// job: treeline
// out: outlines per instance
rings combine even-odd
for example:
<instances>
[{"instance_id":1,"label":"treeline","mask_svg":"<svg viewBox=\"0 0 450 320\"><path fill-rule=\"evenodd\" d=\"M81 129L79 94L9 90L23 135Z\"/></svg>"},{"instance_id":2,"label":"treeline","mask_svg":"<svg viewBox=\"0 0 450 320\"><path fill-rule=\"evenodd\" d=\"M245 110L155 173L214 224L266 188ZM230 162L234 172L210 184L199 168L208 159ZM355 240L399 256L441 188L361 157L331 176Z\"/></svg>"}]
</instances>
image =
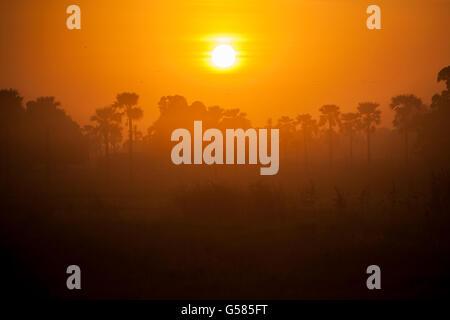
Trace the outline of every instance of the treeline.
<instances>
[{"instance_id":1,"label":"treeline","mask_svg":"<svg viewBox=\"0 0 450 320\"><path fill-rule=\"evenodd\" d=\"M35 100L29 101L24 106L23 99L16 90L0 90L0 134L2 154L1 160L3 181L7 187L13 179L20 178L28 168L38 167L45 171L47 176L58 166L79 163L87 160L87 141L81 130L80 126L69 117L61 107L60 103L53 97L40 97Z\"/></svg>"},{"instance_id":2,"label":"treeline","mask_svg":"<svg viewBox=\"0 0 450 320\"><path fill-rule=\"evenodd\" d=\"M138 130L135 123L143 117L143 110L139 105L139 96L135 93L120 93L110 105L96 109L91 118L91 124L81 127L68 116L54 97L41 97L25 103L16 89L0 90L0 111L2 151L2 171L6 180L10 180L16 169L38 166L49 172L57 166L82 163L90 159L109 159L112 154L128 154L129 175L132 175L134 152L147 153L156 156L169 157L167 150L171 148L170 135L173 130L180 127L192 129L194 120L203 120L203 128L248 128L252 126L247 114L237 109L225 109L218 106L206 106L198 101L189 104L185 98L179 95L162 97L158 104L160 116L144 134ZM292 158L303 163L306 168L310 165L314 145L323 145L326 149L328 165L332 166L337 152L345 152L349 163L354 161L354 141L364 136L365 152L365 161L370 164L373 160L372 138L380 126L382 113L377 102L360 102L353 112L342 113L338 105L325 105L319 108L320 116L317 120L309 114L300 114L295 117L283 116L274 122L270 118L264 127L280 129L280 149L281 157ZM421 99L412 94L404 94L392 97L390 107L395 113L393 124L395 130L402 138L402 157L406 163L410 162L412 154L420 154L431 166L447 167L450 159L450 65L438 72L437 81L446 82L446 89L434 95L430 106L425 105ZM336 141L340 142L341 148L337 150Z\"/></svg>"}]
</instances>

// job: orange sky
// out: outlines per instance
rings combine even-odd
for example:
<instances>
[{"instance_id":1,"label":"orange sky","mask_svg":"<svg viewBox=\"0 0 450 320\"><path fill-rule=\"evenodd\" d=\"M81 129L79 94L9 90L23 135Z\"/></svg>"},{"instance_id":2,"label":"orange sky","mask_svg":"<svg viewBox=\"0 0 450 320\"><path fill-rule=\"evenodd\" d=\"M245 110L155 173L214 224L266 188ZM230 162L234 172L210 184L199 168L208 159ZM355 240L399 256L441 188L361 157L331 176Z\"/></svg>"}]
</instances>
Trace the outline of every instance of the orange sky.
<instances>
[{"instance_id":1,"label":"orange sky","mask_svg":"<svg viewBox=\"0 0 450 320\"><path fill-rule=\"evenodd\" d=\"M436 84L437 71L450 63L450 0L391 0L387 1L335 0L230 0L226 1L210 0L132 0L36 1L23 0L8 4L0 2L1 60L0 88L17 88L27 100L43 95L55 95L75 121L85 124L95 109L111 103L118 92L133 91L140 95L145 118L140 125L145 130L158 115L157 103L162 95L182 94L190 101L199 100L207 104L245 110L255 125L261 125L267 118L309 112L315 115L322 104L337 103L343 111L351 111L361 101L378 101L385 111L392 95L413 92L428 103L433 93L442 90L443 84ZM239 54L237 67L228 72L219 72L205 63L206 54L213 49L217 35L227 36ZM82 12L82 30L66 30L66 6L78 3ZM369 31L366 27L366 6L376 4L381 7L382 30ZM383 124L389 125L392 115L386 110Z\"/></svg>"}]
</instances>

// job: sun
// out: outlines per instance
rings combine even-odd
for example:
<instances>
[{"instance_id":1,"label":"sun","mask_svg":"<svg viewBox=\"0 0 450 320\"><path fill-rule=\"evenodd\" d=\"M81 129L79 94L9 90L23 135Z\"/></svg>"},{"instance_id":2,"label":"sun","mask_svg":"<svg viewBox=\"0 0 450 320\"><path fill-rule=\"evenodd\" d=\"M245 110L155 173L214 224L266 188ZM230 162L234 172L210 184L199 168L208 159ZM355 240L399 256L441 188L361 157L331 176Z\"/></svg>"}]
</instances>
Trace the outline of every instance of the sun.
<instances>
[{"instance_id":1,"label":"sun","mask_svg":"<svg viewBox=\"0 0 450 320\"><path fill-rule=\"evenodd\" d=\"M217 46L216 46L211 55L212 57L212 62L216 67L223 68L228 68L232 66L235 62L236 60L236 53L232 46L227 44L221 44Z\"/></svg>"}]
</instances>

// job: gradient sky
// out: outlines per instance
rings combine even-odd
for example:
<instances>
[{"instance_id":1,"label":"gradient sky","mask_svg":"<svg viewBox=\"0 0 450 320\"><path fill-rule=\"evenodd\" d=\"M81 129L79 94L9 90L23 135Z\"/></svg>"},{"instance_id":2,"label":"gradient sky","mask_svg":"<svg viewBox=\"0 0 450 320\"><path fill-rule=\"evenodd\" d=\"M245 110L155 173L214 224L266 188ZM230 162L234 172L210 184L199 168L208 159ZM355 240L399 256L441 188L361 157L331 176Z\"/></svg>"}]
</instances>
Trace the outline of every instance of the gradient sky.
<instances>
[{"instance_id":1,"label":"gradient sky","mask_svg":"<svg viewBox=\"0 0 450 320\"><path fill-rule=\"evenodd\" d=\"M450 0L391 0L387 1L335 0L231 0L227 1L209 0L132 0L38 1L23 0L9 3L0 2L1 60L0 88L17 88L27 101L43 95L55 95L72 118L85 125L95 109L110 104L118 92L133 91L141 96L140 104L146 116L139 126L145 130L158 115L157 103L162 95L181 94L190 102L199 100L209 105L218 105L228 108L239 108L247 112L254 125L260 125L268 118L310 112L315 116L320 105L332 103L339 105L344 112L354 110L358 102L370 100L381 103L384 113L384 124L388 126L393 114L388 109L390 96L413 92L429 104L432 94L443 89L443 84L436 84L437 71L450 63ZM205 59L216 44L219 36L228 38L239 54L237 67L227 72L220 72L209 65ZM82 14L82 30L66 30L66 7L72 4L80 5ZM382 30L371 31L366 28L366 9L371 3L381 6Z\"/></svg>"}]
</instances>

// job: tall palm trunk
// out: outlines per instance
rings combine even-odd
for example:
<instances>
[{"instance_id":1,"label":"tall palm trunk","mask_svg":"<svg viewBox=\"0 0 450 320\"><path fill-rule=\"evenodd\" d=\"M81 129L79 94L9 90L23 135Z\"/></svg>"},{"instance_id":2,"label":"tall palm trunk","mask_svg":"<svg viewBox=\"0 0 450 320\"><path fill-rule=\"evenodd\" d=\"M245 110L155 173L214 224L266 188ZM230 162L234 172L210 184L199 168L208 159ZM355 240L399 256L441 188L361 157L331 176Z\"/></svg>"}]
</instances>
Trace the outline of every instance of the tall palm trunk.
<instances>
[{"instance_id":1,"label":"tall palm trunk","mask_svg":"<svg viewBox=\"0 0 450 320\"><path fill-rule=\"evenodd\" d=\"M4 167L2 168L4 171L4 180L5 184L4 185L5 189L4 192L10 192L11 190L11 177L12 155L12 142L11 144L12 138L12 132L11 128L7 127L5 131L6 133L5 150Z\"/></svg>"},{"instance_id":2,"label":"tall palm trunk","mask_svg":"<svg viewBox=\"0 0 450 320\"><path fill-rule=\"evenodd\" d=\"M329 120L329 164L330 168L332 167L333 157L333 142L332 131L331 120Z\"/></svg>"},{"instance_id":3,"label":"tall palm trunk","mask_svg":"<svg viewBox=\"0 0 450 320\"><path fill-rule=\"evenodd\" d=\"M368 162L370 165L371 161L371 142L370 137L371 139L370 134L370 126L368 126L367 129L367 156Z\"/></svg>"},{"instance_id":4,"label":"tall palm trunk","mask_svg":"<svg viewBox=\"0 0 450 320\"><path fill-rule=\"evenodd\" d=\"M129 176L130 180L132 179L133 175L133 130L132 121L131 117L128 118L129 128Z\"/></svg>"},{"instance_id":5,"label":"tall palm trunk","mask_svg":"<svg viewBox=\"0 0 450 320\"><path fill-rule=\"evenodd\" d=\"M109 134L107 131L104 135L104 140L105 138L104 144L105 142L105 157L106 175L106 179L109 179L110 167L109 147L110 143L109 142Z\"/></svg>"},{"instance_id":6,"label":"tall palm trunk","mask_svg":"<svg viewBox=\"0 0 450 320\"><path fill-rule=\"evenodd\" d=\"M106 159L109 159L109 137L108 133L105 133L104 135L105 151L105 155Z\"/></svg>"},{"instance_id":7,"label":"tall palm trunk","mask_svg":"<svg viewBox=\"0 0 450 320\"><path fill-rule=\"evenodd\" d=\"M49 190L50 186L50 182L51 166L50 162L51 162L50 140L50 130L48 126L46 127L45 136L45 151L46 155L45 156L46 159L45 164L46 162L45 173L46 177L45 179L46 183L46 187L47 191Z\"/></svg>"},{"instance_id":8,"label":"tall palm trunk","mask_svg":"<svg viewBox=\"0 0 450 320\"><path fill-rule=\"evenodd\" d=\"M408 132L405 128L404 136L405 152L405 162L407 165L409 161L408 138Z\"/></svg>"},{"instance_id":9,"label":"tall palm trunk","mask_svg":"<svg viewBox=\"0 0 450 320\"><path fill-rule=\"evenodd\" d=\"M308 156L308 152L307 139L307 133L305 129L304 131L304 150L305 162L305 166L307 170L309 166Z\"/></svg>"},{"instance_id":10,"label":"tall palm trunk","mask_svg":"<svg viewBox=\"0 0 450 320\"><path fill-rule=\"evenodd\" d=\"M351 167L353 160L352 162L353 156L353 132L350 132L349 138L350 140L350 156L349 163Z\"/></svg>"}]
</instances>

